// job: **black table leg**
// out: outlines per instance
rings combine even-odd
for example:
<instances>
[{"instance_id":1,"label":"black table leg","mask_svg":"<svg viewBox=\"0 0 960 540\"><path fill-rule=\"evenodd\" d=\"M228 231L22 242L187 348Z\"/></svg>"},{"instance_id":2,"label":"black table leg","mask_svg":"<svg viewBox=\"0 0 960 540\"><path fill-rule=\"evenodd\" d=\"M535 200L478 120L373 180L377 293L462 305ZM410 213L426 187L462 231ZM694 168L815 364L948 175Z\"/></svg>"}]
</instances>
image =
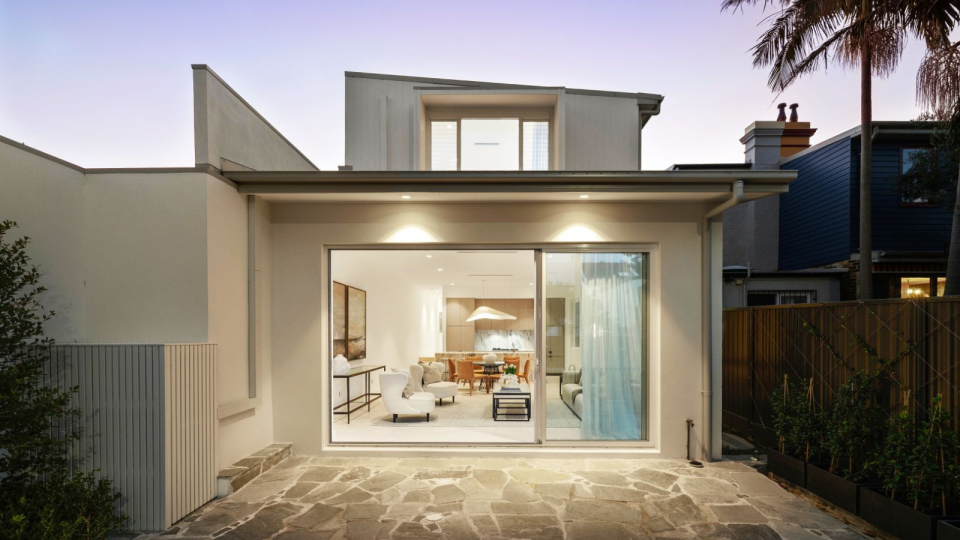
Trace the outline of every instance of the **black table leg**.
<instances>
[{"instance_id":1,"label":"black table leg","mask_svg":"<svg viewBox=\"0 0 960 540\"><path fill-rule=\"evenodd\" d=\"M345 379L346 383L347 405L347 412L348 426L350 423L350 419L351 415L350 412L351 408L350 391L350 378Z\"/></svg>"},{"instance_id":2,"label":"black table leg","mask_svg":"<svg viewBox=\"0 0 960 540\"><path fill-rule=\"evenodd\" d=\"M366 394L366 400L368 408L368 412L370 412L371 408L370 403L370 372L366 372L366 386L365 390Z\"/></svg>"}]
</instances>

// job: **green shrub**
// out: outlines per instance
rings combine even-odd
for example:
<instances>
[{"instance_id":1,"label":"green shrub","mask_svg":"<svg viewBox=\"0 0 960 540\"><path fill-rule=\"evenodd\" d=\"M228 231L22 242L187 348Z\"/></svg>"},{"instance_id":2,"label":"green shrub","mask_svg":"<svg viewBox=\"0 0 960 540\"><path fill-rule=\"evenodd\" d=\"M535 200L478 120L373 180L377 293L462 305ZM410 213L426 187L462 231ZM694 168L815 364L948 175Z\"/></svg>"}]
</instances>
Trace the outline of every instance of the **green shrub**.
<instances>
[{"instance_id":1,"label":"green shrub","mask_svg":"<svg viewBox=\"0 0 960 540\"><path fill-rule=\"evenodd\" d=\"M816 407L813 397L813 383L812 378L806 388L790 382L784 374L783 386L775 389L772 395L773 419L774 429L778 437L778 451L808 461L821 454L823 437L823 413Z\"/></svg>"},{"instance_id":2,"label":"green shrub","mask_svg":"<svg viewBox=\"0 0 960 540\"><path fill-rule=\"evenodd\" d=\"M863 480L869 473L869 465L874 456L879 452L886 418L886 413L878 399L879 392L878 383L886 378L886 371L870 374L861 370L856 372L839 388L832 407L826 416L825 449L830 458L830 472L855 481Z\"/></svg>"},{"instance_id":3,"label":"green shrub","mask_svg":"<svg viewBox=\"0 0 960 540\"><path fill-rule=\"evenodd\" d=\"M928 417L918 424L913 413L907 404L890 422L883 450L875 466L886 493L892 498L904 500L918 510L947 513L947 493L958 485L960 478L960 468L956 464L959 452L957 435L949 424L949 415L943 410L942 399L938 394L932 401ZM909 392L904 402L910 404Z\"/></svg>"},{"instance_id":4,"label":"green shrub","mask_svg":"<svg viewBox=\"0 0 960 540\"><path fill-rule=\"evenodd\" d=\"M70 417L78 417L81 412L69 404L76 388L64 391L43 384L44 369L52 340L44 337L43 326L55 313L43 310L38 298L46 289L40 285L40 274L25 252L29 238L7 241L7 233L17 225L10 221L0 222L0 537L37 539L104 538L109 530L119 527L126 519L116 513L113 505L120 495L113 494L109 480L96 480L93 474L72 474L68 465L68 451L80 435L62 428Z\"/></svg>"}]
</instances>

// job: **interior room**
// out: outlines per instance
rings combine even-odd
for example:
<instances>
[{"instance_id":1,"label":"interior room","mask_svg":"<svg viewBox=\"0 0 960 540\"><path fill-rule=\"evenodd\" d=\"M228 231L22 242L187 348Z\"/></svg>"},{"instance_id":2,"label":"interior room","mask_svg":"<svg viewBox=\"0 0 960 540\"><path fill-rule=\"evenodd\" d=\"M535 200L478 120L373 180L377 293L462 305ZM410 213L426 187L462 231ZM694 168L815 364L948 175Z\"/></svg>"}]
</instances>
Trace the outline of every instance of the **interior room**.
<instances>
[{"instance_id":1,"label":"interior room","mask_svg":"<svg viewBox=\"0 0 960 540\"><path fill-rule=\"evenodd\" d=\"M333 416L331 441L335 443L399 442L492 444L535 443L535 382L533 378L536 345L535 312L536 262L532 250L332 250L331 255L331 393ZM495 393L503 386L513 386L514 382L523 391L512 397Z\"/></svg>"}]
</instances>

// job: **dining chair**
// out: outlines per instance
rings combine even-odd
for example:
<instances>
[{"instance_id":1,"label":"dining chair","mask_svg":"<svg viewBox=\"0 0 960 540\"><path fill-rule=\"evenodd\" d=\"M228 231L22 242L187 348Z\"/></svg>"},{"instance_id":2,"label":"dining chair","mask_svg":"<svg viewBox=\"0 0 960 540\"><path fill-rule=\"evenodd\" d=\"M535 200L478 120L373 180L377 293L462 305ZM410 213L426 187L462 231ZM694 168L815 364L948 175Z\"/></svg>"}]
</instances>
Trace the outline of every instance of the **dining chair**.
<instances>
[{"instance_id":1,"label":"dining chair","mask_svg":"<svg viewBox=\"0 0 960 540\"><path fill-rule=\"evenodd\" d=\"M484 374L483 368L478 366L474 365L475 362L482 362L482 356L465 356L464 361L470 362L472 371L477 374Z\"/></svg>"},{"instance_id":2,"label":"dining chair","mask_svg":"<svg viewBox=\"0 0 960 540\"><path fill-rule=\"evenodd\" d=\"M457 370L459 381L463 381L469 383L471 396L474 389L474 382L478 380L482 381L486 380L489 387L489 375L483 374L481 371L478 375L473 369L473 361L469 360L461 360L457 361Z\"/></svg>"},{"instance_id":3,"label":"dining chair","mask_svg":"<svg viewBox=\"0 0 960 540\"><path fill-rule=\"evenodd\" d=\"M516 367L517 371L518 378L521 372L521 360L520 356L504 356L503 358L505 365L512 365Z\"/></svg>"},{"instance_id":4,"label":"dining chair","mask_svg":"<svg viewBox=\"0 0 960 540\"><path fill-rule=\"evenodd\" d=\"M449 372L449 376L448 380L452 382L458 382L456 370L456 364L454 358L447 358L448 368Z\"/></svg>"},{"instance_id":5,"label":"dining chair","mask_svg":"<svg viewBox=\"0 0 960 540\"><path fill-rule=\"evenodd\" d=\"M531 359L527 356L522 372L519 373L517 378L528 384L530 384L528 377L530 373Z\"/></svg>"}]
</instances>

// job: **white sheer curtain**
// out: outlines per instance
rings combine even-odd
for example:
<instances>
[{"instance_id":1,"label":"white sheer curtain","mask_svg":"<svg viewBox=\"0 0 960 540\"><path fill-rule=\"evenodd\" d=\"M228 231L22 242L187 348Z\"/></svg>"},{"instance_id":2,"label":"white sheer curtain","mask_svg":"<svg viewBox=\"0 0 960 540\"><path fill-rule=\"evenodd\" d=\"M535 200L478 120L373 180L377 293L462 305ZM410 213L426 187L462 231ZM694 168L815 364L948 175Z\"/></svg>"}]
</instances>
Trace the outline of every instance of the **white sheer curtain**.
<instances>
[{"instance_id":1,"label":"white sheer curtain","mask_svg":"<svg viewBox=\"0 0 960 540\"><path fill-rule=\"evenodd\" d=\"M587 253L582 255L581 305L583 412L581 435L586 440L641 440L645 431L645 354L644 309L645 255L638 253Z\"/></svg>"}]
</instances>

